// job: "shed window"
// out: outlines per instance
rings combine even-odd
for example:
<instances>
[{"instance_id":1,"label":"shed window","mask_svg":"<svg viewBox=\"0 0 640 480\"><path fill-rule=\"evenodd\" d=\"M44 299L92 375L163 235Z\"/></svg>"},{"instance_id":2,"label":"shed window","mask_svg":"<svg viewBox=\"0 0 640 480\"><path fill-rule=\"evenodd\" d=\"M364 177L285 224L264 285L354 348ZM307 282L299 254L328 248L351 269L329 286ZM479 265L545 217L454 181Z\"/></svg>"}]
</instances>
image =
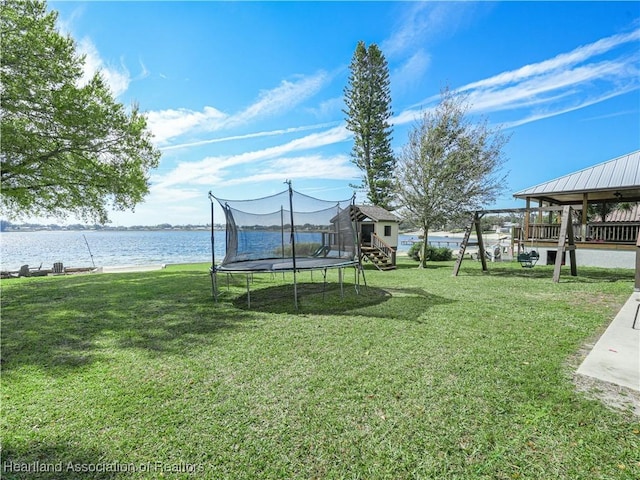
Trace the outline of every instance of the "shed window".
<instances>
[{"instance_id":1,"label":"shed window","mask_svg":"<svg viewBox=\"0 0 640 480\"><path fill-rule=\"evenodd\" d=\"M391 236L391 227L390 225L386 225L385 227L384 225L384 236L388 236L387 237Z\"/></svg>"}]
</instances>

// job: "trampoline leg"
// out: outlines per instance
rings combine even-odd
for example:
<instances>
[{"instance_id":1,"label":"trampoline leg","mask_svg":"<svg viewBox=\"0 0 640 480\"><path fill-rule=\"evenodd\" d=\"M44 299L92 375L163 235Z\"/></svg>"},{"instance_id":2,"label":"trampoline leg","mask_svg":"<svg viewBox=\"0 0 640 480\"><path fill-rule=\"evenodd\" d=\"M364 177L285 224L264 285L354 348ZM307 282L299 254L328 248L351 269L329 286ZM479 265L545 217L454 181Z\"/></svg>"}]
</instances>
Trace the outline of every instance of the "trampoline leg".
<instances>
[{"instance_id":1,"label":"trampoline leg","mask_svg":"<svg viewBox=\"0 0 640 480\"><path fill-rule=\"evenodd\" d=\"M367 287L366 277L365 274L364 269L358 266L357 268L356 266L358 273L358 287L360 284L359 280L360 276L360 272L362 274L362 278L364 283L364 286Z\"/></svg>"},{"instance_id":2,"label":"trampoline leg","mask_svg":"<svg viewBox=\"0 0 640 480\"><path fill-rule=\"evenodd\" d=\"M247 303L249 309L251 307L250 302L250 290L249 275L246 276L247 294Z\"/></svg>"},{"instance_id":3,"label":"trampoline leg","mask_svg":"<svg viewBox=\"0 0 640 480\"><path fill-rule=\"evenodd\" d=\"M323 272L323 302L325 299L325 292L327 283L326 278L327 273L327 269L324 269ZM312 270L311 273L313 272Z\"/></svg>"},{"instance_id":4,"label":"trampoline leg","mask_svg":"<svg viewBox=\"0 0 640 480\"><path fill-rule=\"evenodd\" d=\"M357 267L354 267L354 287L357 295L358 293L359 295L359 282L360 278L359 271Z\"/></svg>"},{"instance_id":5,"label":"trampoline leg","mask_svg":"<svg viewBox=\"0 0 640 480\"><path fill-rule=\"evenodd\" d=\"M339 268L338 270L340 287L341 295L342 300L344 297L343 278L343 268Z\"/></svg>"},{"instance_id":6,"label":"trampoline leg","mask_svg":"<svg viewBox=\"0 0 640 480\"><path fill-rule=\"evenodd\" d=\"M212 268L210 271L211 276L212 288L212 294L214 298L214 302L217 303L217 295L216 274L214 269Z\"/></svg>"}]
</instances>

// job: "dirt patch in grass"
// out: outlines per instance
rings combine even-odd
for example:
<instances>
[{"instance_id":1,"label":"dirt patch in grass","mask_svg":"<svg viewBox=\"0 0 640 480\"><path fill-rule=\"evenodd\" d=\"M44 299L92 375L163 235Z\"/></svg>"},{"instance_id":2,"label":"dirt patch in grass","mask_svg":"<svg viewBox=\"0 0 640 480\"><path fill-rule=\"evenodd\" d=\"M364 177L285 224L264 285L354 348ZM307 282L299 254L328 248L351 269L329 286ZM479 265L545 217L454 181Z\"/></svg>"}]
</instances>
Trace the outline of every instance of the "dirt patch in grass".
<instances>
[{"instance_id":1,"label":"dirt patch in grass","mask_svg":"<svg viewBox=\"0 0 640 480\"><path fill-rule=\"evenodd\" d=\"M568 297L570 305L583 306L587 305L599 310L603 307L612 313L612 319L624 304L624 301L620 302L617 298L613 297L609 294L598 292L574 292Z\"/></svg>"},{"instance_id":2,"label":"dirt patch in grass","mask_svg":"<svg viewBox=\"0 0 640 480\"><path fill-rule=\"evenodd\" d=\"M630 412L640 418L640 392L633 389L595 378L577 373L577 369L584 360L595 344L596 339L584 344L574 356L568 361L571 372L572 379L577 391L583 393L586 397L597 400L601 402L613 410Z\"/></svg>"}]
</instances>

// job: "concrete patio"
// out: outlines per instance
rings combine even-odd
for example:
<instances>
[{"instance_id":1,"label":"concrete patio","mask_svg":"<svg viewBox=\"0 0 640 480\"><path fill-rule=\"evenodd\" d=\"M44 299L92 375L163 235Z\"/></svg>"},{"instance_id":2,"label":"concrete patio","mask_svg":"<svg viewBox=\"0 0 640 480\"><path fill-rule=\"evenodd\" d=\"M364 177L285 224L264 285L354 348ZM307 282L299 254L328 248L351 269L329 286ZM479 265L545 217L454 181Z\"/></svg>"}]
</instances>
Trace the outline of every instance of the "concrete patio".
<instances>
[{"instance_id":1,"label":"concrete patio","mask_svg":"<svg viewBox=\"0 0 640 480\"><path fill-rule=\"evenodd\" d=\"M632 389L640 393L640 313L633 329L633 323L640 304L640 292L634 292L626 302L579 367L577 373Z\"/></svg>"}]
</instances>

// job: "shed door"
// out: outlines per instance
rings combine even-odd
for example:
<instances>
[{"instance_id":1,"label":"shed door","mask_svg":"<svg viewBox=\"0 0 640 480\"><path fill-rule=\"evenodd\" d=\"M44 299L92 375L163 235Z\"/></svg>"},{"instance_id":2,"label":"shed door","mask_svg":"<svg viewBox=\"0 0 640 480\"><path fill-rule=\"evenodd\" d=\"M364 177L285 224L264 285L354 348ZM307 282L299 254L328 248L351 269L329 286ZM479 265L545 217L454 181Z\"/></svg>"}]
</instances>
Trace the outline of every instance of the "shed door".
<instances>
[{"instance_id":1,"label":"shed door","mask_svg":"<svg viewBox=\"0 0 640 480\"><path fill-rule=\"evenodd\" d=\"M371 242L371 236L374 232L374 224L372 223L365 223L361 224L361 238L362 244L370 244Z\"/></svg>"}]
</instances>

